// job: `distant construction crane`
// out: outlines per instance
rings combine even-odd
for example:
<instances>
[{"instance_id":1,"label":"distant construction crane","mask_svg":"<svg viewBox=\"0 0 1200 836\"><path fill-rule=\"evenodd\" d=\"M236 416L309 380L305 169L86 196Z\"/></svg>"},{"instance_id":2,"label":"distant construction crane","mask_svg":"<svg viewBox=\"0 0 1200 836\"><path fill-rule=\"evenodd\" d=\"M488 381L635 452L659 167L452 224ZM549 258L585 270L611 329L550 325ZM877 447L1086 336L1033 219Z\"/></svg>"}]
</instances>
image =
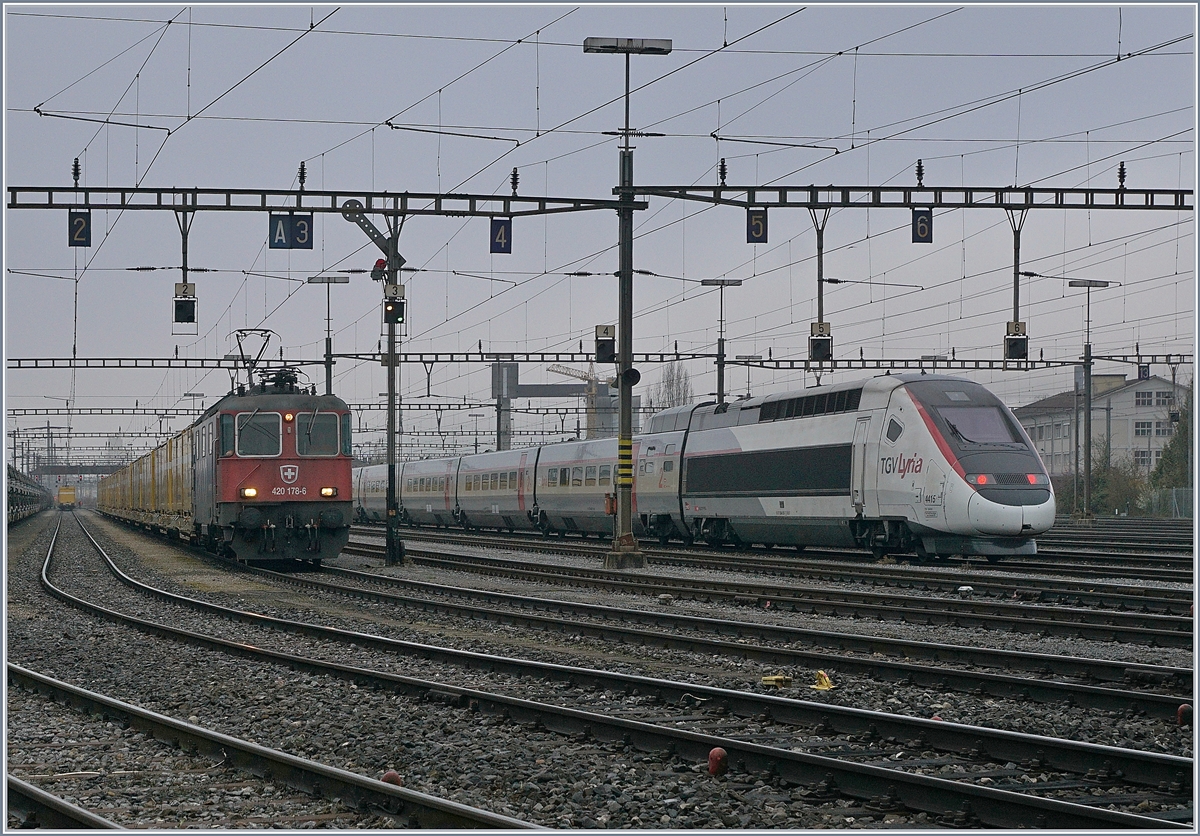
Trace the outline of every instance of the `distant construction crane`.
<instances>
[{"instance_id":1,"label":"distant construction crane","mask_svg":"<svg viewBox=\"0 0 1200 836\"><path fill-rule=\"evenodd\" d=\"M586 415L587 423L586 438L590 439L615 435L614 414L611 395L606 391L604 403L600 405L600 379L596 374L593 363L589 363L588 371L584 371L558 364L553 364L547 367L548 371L581 380L587 382L586 395ZM604 382L606 390L611 389L613 380L609 380Z\"/></svg>"}]
</instances>

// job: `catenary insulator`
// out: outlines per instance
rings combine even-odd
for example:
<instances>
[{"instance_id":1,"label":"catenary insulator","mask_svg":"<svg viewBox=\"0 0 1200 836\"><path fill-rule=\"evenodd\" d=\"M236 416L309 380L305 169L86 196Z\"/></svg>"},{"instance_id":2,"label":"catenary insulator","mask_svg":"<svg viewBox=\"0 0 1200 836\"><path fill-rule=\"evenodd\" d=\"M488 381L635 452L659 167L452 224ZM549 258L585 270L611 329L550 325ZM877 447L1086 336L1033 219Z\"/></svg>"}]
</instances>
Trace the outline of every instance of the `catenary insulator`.
<instances>
[{"instance_id":1,"label":"catenary insulator","mask_svg":"<svg viewBox=\"0 0 1200 836\"><path fill-rule=\"evenodd\" d=\"M72 166L72 174L75 186L77 189L80 178L81 168L79 158L74 158Z\"/></svg>"},{"instance_id":2,"label":"catenary insulator","mask_svg":"<svg viewBox=\"0 0 1200 836\"><path fill-rule=\"evenodd\" d=\"M518 190L519 176L518 168L514 167L511 174L511 186L513 195L516 195Z\"/></svg>"},{"instance_id":3,"label":"catenary insulator","mask_svg":"<svg viewBox=\"0 0 1200 836\"><path fill-rule=\"evenodd\" d=\"M303 190L306 180L306 165L304 161L301 161L298 172L298 179L300 190Z\"/></svg>"},{"instance_id":4,"label":"catenary insulator","mask_svg":"<svg viewBox=\"0 0 1200 836\"><path fill-rule=\"evenodd\" d=\"M922 160L918 159L916 166L916 178L918 187L923 187L924 166Z\"/></svg>"},{"instance_id":5,"label":"catenary insulator","mask_svg":"<svg viewBox=\"0 0 1200 836\"><path fill-rule=\"evenodd\" d=\"M725 158L721 158L719 165L719 175L720 183L722 186L726 185L727 167Z\"/></svg>"}]
</instances>

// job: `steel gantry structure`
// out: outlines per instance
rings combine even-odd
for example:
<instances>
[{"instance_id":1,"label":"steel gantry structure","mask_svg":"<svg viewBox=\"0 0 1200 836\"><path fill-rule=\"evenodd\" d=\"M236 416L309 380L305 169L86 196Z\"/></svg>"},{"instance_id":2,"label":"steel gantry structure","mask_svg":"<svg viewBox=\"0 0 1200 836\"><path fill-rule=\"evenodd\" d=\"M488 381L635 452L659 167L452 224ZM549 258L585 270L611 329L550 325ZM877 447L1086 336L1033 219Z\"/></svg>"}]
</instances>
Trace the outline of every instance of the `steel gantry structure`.
<instances>
[{"instance_id":1,"label":"steel gantry structure","mask_svg":"<svg viewBox=\"0 0 1200 836\"><path fill-rule=\"evenodd\" d=\"M808 209L816 232L817 321L810 325L810 362L832 361L832 328L824 317L823 292L823 237L830 210L837 208L893 208L914 210L914 243L918 243L918 211L929 212L928 243L932 243L932 211L936 209L1000 209L1007 213L1013 235L1013 311L1006 330L1005 359L1024 360L1027 356L1026 327L1020 316L1020 239L1026 215L1032 209L1191 211L1193 207L1193 190L1167 189L1126 189L1124 163L1120 163L1118 189L1015 186L987 187L944 187L923 185L924 167L919 159L916 166L917 186L758 186L727 186L723 159L718 169L721 182L716 186L631 186L614 188L614 194L631 197L658 197L740 207L748 212L748 241L753 242L749 226L755 222L752 213L761 213L761 241L766 243L766 211L770 209Z\"/></svg>"}]
</instances>

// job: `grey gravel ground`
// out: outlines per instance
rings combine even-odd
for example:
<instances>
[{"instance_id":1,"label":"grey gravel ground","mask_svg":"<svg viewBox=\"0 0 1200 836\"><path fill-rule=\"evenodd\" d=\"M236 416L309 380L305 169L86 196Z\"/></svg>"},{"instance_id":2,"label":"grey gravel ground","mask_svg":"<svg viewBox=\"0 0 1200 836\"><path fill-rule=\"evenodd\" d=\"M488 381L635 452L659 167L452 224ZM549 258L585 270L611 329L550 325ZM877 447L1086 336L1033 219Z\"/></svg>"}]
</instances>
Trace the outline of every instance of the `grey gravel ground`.
<instances>
[{"instance_id":1,"label":"grey gravel ground","mask_svg":"<svg viewBox=\"0 0 1200 836\"><path fill-rule=\"evenodd\" d=\"M815 802L802 789L783 787L760 776L735 775L715 780L700 765L601 744L585 746L469 712L378 693L341 682L253 664L142 636L66 609L42 593L35 580L49 535L44 530L27 549L10 548L8 659L51 675L230 734L377 777L390 767L400 772L410 788L547 825L562 827L877 827L885 823L921 827L924 817L871 815L847 800ZM768 671L755 664L651 648L618 647L579 637L530 636L520 630L354 602L338 607L252 582L238 594L223 593L206 575L203 596L263 612L320 621L372 633L449 646L745 688L766 673L792 673L800 684L811 679L812 671ZM1053 706L1028 705L839 677L837 690L786 695L921 716L939 715L946 719L1190 756L1191 733L1167 723ZM171 619L184 626L188 620L248 641L460 685L513 694L529 686L507 678L342 646L327 646L175 610ZM148 547L160 557L150 570L128 547L147 552L146 542L91 517L92 528L118 540L109 554L157 585L171 586L167 546ZM838 629L833 620L732 608L738 619L752 617ZM138 597L93 572L81 580L92 595L121 595L126 604ZM537 588L538 595L613 603L614 596L558 587ZM930 628L919 628L919 639L973 643L975 631L947 630L947 639L932 638ZM890 631L902 625L848 621L853 632ZM458 572L453 583L498 587L504 584ZM629 700L623 695L592 694L585 698L566 695L579 703ZM416 566L393 569L411 578L446 582L446 574L425 578ZM656 604L636 596L620 596L622 606ZM1175 651L1156 651L1154 660L1180 658ZM1094 652L1111 657L1114 646L1100 644ZM1084 655L1072 641L1070 655ZM25 525L45 527L45 518Z\"/></svg>"}]
</instances>

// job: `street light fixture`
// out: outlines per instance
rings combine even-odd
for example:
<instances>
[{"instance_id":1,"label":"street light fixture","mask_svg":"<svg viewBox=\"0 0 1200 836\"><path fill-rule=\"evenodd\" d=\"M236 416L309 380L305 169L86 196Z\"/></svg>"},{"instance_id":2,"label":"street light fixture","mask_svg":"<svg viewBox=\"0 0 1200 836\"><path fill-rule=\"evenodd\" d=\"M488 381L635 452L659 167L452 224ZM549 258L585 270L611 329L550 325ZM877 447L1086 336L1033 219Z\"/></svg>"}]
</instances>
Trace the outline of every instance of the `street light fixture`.
<instances>
[{"instance_id":1,"label":"street light fixture","mask_svg":"<svg viewBox=\"0 0 1200 836\"><path fill-rule=\"evenodd\" d=\"M735 359L742 361L760 361L763 359L761 355L754 354L756 355L736 355ZM747 380L747 391L746 395L747 399L751 397L751 389L750 385L751 371L751 362L746 362Z\"/></svg>"},{"instance_id":2,"label":"street light fixture","mask_svg":"<svg viewBox=\"0 0 1200 836\"><path fill-rule=\"evenodd\" d=\"M1113 286L1121 286L1121 282L1084 279L1068 279L1068 287L1086 288L1085 340L1083 360L1084 374L1084 399L1085 403L1084 416L1084 500L1082 513L1086 517L1091 517L1092 453L1092 345L1090 339L1090 293L1093 288L1101 289ZM1022 271L1021 276L1042 278L1067 278L1046 276L1029 271Z\"/></svg>"},{"instance_id":3,"label":"street light fixture","mask_svg":"<svg viewBox=\"0 0 1200 836\"><path fill-rule=\"evenodd\" d=\"M477 454L479 450L478 423L479 418L486 417L486 415L482 413L469 413L467 417L472 417L475 419L474 442L474 452Z\"/></svg>"},{"instance_id":4,"label":"street light fixture","mask_svg":"<svg viewBox=\"0 0 1200 836\"><path fill-rule=\"evenodd\" d=\"M725 345L725 325L723 295L725 286L742 286L743 279L732 279L712 278L700 280L701 286L715 286L719 288L720 305L719 322L719 333L717 347L717 390L718 404L724 403L725 399L724 389Z\"/></svg>"},{"instance_id":5,"label":"street light fixture","mask_svg":"<svg viewBox=\"0 0 1200 836\"><path fill-rule=\"evenodd\" d=\"M621 54L625 55L625 122L621 135L624 141L619 154L619 262L618 271L619 293L619 339L617 360L619 387L618 463L616 476L617 498L617 512L612 549L605 559L605 569L645 568L645 562L632 531L632 497L633 475L632 448L632 387L641 378L632 365L633 289L633 151L630 140L630 54L667 55L673 50L670 39L601 38L589 37L584 40L583 49L585 53Z\"/></svg>"},{"instance_id":6,"label":"street light fixture","mask_svg":"<svg viewBox=\"0 0 1200 836\"><path fill-rule=\"evenodd\" d=\"M306 283L325 284L327 292L326 296L327 306L325 350L326 384L326 395L332 395L332 367L333 363L332 354L330 296L330 285L334 283L349 283L349 275L316 275L308 278Z\"/></svg>"}]
</instances>

